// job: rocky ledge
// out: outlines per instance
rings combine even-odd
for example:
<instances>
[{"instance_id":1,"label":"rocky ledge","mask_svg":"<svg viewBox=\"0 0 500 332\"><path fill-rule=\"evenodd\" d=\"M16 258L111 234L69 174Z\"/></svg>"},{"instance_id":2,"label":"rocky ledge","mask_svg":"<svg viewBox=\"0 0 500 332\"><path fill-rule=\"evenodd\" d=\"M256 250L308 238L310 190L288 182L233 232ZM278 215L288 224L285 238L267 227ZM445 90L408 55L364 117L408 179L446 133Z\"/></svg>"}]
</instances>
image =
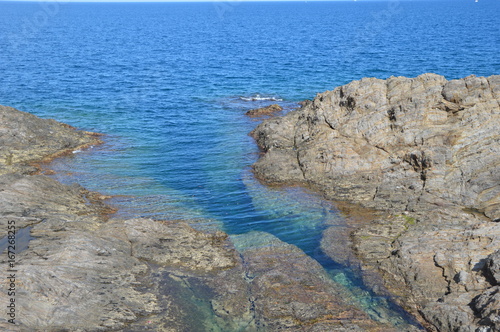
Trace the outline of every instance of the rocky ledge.
<instances>
[{"instance_id":1,"label":"rocky ledge","mask_svg":"<svg viewBox=\"0 0 500 332\"><path fill-rule=\"evenodd\" d=\"M4 274L0 302L5 307L0 319L0 331L11 331L223 331L390 331L394 329L383 323L375 321L344 297L342 288L330 280L321 266L298 248L285 243L268 233L251 233L230 237L221 231L205 232L196 229L196 223L142 219L120 220L111 217L112 210L101 200L106 197L77 185L66 186L39 172L36 163L56 156L99 143L97 134L82 132L52 120L46 120L0 105L0 233L7 237L9 229L17 247L13 255L4 250L0 262ZM21 234L29 232L32 237L27 249L20 251Z\"/></svg>"},{"instance_id":2,"label":"rocky ledge","mask_svg":"<svg viewBox=\"0 0 500 332\"><path fill-rule=\"evenodd\" d=\"M350 202L348 209L354 216L364 209L371 209L351 234L352 245L361 263L361 268L368 284L381 277L386 288L402 306L411 312L431 331L498 331L500 318L497 251L500 247L500 123L500 76L482 77L469 76L463 79L447 81L444 77L433 74L425 74L415 78L391 77L386 80L365 78L317 95L314 100L306 102L301 108L284 116L266 120L251 133L264 153L254 167L257 176L268 183L298 183L313 186L331 200ZM322 242L324 251L335 257L337 250L332 231L326 230Z\"/></svg>"},{"instance_id":3,"label":"rocky ledge","mask_svg":"<svg viewBox=\"0 0 500 332\"><path fill-rule=\"evenodd\" d=\"M71 126L53 120L41 119L29 113L22 112L10 107L0 106L0 174L5 174L11 172L27 173L36 171L36 167L33 167L33 163L48 161L58 156L101 143L99 139L100 134L91 132L77 131Z\"/></svg>"}]
</instances>

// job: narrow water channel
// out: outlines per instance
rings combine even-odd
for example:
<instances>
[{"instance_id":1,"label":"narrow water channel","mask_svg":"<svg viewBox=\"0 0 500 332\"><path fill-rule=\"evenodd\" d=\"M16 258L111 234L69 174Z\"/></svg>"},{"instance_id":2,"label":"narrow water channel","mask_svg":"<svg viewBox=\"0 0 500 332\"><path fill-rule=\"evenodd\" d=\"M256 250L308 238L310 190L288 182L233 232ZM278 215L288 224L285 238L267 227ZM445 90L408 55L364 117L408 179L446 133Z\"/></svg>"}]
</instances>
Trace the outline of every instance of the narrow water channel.
<instances>
[{"instance_id":1,"label":"narrow water channel","mask_svg":"<svg viewBox=\"0 0 500 332\"><path fill-rule=\"evenodd\" d=\"M109 136L105 145L54 161L51 166L57 173L56 177L62 181L77 181L88 188L112 195L118 195L110 202L120 209L115 217L147 217L159 219L179 219L189 221L197 228L221 229L231 235L243 234L253 231L267 232L287 243L295 245L321 264L335 282L343 286L349 302L354 303L365 311L374 319L404 327L412 320L388 299L377 296L363 285L360 277L349 267L338 263L323 253L320 247L323 231L329 227L337 227L341 233L345 231L345 221L332 203L324 200L318 195L298 187L269 187L257 181L251 170L251 164L257 160L259 152L253 140L247 134L261 121L245 117L244 110L271 102L263 98L257 101L251 98L229 97L206 106L213 108L209 116L199 120L195 125L186 123L186 130L191 125L189 134L180 135L182 128L176 127L179 136L172 135L171 130L163 137L156 137L153 141L137 146L123 137ZM280 101L289 110L297 107L295 103Z\"/></svg>"}]
</instances>

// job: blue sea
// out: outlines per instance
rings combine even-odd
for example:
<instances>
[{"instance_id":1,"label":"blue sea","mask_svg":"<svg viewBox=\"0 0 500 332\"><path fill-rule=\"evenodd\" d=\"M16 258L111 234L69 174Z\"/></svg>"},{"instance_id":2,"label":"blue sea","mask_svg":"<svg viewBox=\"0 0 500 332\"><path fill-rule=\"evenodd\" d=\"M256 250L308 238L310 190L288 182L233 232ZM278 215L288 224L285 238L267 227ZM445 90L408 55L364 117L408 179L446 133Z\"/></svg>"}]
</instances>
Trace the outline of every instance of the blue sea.
<instances>
[{"instance_id":1,"label":"blue sea","mask_svg":"<svg viewBox=\"0 0 500 332\"><path fill-rule=\"evenodd\" d=\"M248 134L260 121L244 116L247 109L279 103L288 111L297 107L298 102L362 77L416 76L430 71L452 79L470 75L487 76L500 73L500 0L412 1L360 1L330 2L262 2L220 1L200 3L106 3L0 2L0 103L47 118L53 118L85 130L105 133L105 144L55 161L53 165L61 181L79 183L90 189L116 196L109 202L119 208L118 217L144 217L188 220L200 228L221 229L233 235L256 230L269 232L284 241L298 246L324 266L334 280L349 289L358 305L375 318L384 317L400 327L411 321L390 300L376 296L363 284L355 271L326 257L320 249L321 232L328 227L338 227L340 232L345 230L345 221L334 205L301 188L270 188L253 178L251 166L258 158L259 150Z\"/></svg>"}]
</instances>

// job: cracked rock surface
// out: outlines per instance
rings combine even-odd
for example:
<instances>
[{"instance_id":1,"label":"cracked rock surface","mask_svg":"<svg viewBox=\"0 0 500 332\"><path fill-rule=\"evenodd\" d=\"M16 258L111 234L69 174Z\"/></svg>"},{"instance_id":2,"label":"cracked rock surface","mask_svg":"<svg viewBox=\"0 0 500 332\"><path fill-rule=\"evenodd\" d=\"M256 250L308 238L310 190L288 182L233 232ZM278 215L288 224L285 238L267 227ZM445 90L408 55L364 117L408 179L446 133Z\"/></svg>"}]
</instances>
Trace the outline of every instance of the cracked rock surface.
<instances>
[{"instance_id":1,"label":"cracked rock surface","mask_svg":"<svg viewBox=\"0 0 500 332\"><path fill-rule=\"evenodd\" d=\"M299 183L311 185L331 199L353 203L361 209L378 210L351 234L353 247L362 262L362 269L369 284L373 278L382 277L384 284L399 303L414 314L431 331L473 331L495 327L500 317L487 303L497 303L494 277L498 272L488 272L485 263L487 257L500 247L500 116L500 76L482 77L470 76L462 79L449 81L436 74L425 74L415 78L391 77L386 80L365 78L317 95L315 99L304 103L303 107L284 116L266 120L251 133L264 153L253 168L257 176L268 183ZM334 244L326 231L322 244L325 253Z\"/></svg>"}]
</instances>

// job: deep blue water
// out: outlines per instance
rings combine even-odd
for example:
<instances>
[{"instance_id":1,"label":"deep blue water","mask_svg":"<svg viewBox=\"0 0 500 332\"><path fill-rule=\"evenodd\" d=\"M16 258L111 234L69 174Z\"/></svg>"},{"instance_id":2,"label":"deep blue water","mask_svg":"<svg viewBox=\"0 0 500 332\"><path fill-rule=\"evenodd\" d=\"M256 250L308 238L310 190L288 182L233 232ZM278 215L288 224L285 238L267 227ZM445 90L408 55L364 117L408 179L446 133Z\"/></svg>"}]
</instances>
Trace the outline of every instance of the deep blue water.
<instances>
[{"instance_id":1,"label":"deep blue water","mask_svg":"<svg viewBox=\"0 0 500 332\"><path fill-rule=\"evenodd\" d=\"M280 2L258 3L226 2L200 3L79 3L61 4L0 2L0 103L68 123L80 128L108 134L105 145L57 161L53 167L75 176L60 178L66 181L78 181L88 188L119 196L111 202L122 208L118 216L140 216L197 220L199 227L217 227L235 235L257 229L270 232L284 241L295 244L320 261L336 280L349 286L372 315L382 300L370 297L352 272L325 258L318 246L322 230L333 225L342 228L344 222L332 205L298 188L267 188L253 178L250 167L258 156L258 150L248 133L259 123L244 116L245 110L277 102L291 110L299 100L313 98L315 94L363 77L415 76L429 71L454 79L472 74L486 76L500 73L500 2L496 0L460 0L456 1L382 2Z\"/></svg>"}]
</instances>

